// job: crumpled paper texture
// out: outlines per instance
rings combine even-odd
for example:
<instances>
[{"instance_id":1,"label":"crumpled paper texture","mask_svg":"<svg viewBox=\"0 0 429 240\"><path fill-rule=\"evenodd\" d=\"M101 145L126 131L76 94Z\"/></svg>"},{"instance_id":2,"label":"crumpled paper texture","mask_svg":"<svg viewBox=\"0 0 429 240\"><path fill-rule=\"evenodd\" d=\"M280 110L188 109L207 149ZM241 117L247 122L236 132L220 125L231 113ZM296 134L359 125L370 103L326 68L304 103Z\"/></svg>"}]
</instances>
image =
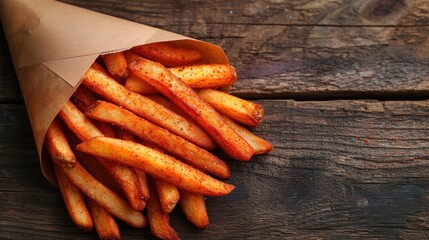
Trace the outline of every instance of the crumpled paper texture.
<instances>
[{"instance_id":1,"label":"crumpled paper texture","mask_svg":"<svg viewBox=\"0 0 429 240\"><path fill-rule=\"evenodd\" d=\"M54 178L48 164L42 156L42 149L44 137L48 126L79 85L85 72L100 54L125 50L138 45L164 41L175 41L179 44L201 50L204 55L204 63L228 63L228 59L221 48L212 44L192 39L181 35L133 22L88 10L52 0L0 0L0 17L9 47L32 128L44 175L52 182Z\"/></svg>"}]
</instances>

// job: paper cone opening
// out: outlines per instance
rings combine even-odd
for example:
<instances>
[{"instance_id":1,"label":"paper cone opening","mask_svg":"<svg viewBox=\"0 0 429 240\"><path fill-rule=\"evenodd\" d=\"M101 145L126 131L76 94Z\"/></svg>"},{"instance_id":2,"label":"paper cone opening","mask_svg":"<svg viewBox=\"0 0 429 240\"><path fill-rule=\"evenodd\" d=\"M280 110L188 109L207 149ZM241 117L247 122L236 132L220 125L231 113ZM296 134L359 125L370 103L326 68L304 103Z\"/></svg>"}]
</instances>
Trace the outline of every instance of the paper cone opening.
<instances>
[{"instance_id":1,"label":"paper cone opening","mask_svg":"<svg viewBox=\"0 0 429 240\"><path fill-rule=\"evenodd\" d=\"M79 85L82 76L100 54L130 49L134 46L163 41L178 41L178 44L201 51L204 56L204 63L228 63L228 59L221 48L212 44L192 39L184 36L159 29L84 9L63 3L49 0L2 0L0 4L0 16L14 64L34 135L43 173L51 182L55 182L53 175L41 154L45 134L48 126Z\"/></svg>"}]
</instances>

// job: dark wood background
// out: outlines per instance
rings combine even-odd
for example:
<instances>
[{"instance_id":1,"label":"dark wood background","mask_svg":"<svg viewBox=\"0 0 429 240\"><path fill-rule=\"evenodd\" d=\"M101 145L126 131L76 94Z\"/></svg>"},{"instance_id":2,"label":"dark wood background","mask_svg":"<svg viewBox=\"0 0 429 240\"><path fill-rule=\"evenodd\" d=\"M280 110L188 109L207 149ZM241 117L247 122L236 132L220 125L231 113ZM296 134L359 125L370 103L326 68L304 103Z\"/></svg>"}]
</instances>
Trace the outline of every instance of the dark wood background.
<instances>
[{"instance_id":1,"label":"dark wood background","mask_svg":"<svg viewBox=\"0 0 429 240\"><path fill-rule=\"evenodd\" d=\"M200 230L187 223L180 210L176 210L170 220L182 239L416 239L429 239L429 89L429 0L351 0L203 1L175 1L63 0L70 4L157 27L220 45L226 52L232 64L237 68L239 80L232 89L231 93L261 103L267 112L263 125L252 130L272 142L275 149L267 155L254 157L250 163L228 161L232 170L231 182L238 188L226 197L206 199L211 223L208 229ZM0 33L0 239L96 239L96 233L83 233L74 226L68 216L59 193L41 174L35 145L4 34ZM150 239L149 229L137 230L121 224L122 239Z\"/></svg>"}]
</instances>

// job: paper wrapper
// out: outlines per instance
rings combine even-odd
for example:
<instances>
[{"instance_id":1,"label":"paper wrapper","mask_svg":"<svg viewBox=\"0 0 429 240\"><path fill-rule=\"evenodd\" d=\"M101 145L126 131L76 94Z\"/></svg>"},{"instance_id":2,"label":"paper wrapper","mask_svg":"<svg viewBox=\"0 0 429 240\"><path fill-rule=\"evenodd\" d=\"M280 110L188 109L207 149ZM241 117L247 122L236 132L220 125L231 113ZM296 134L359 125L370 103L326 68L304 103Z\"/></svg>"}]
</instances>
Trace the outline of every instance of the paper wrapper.
<instances>
[{"instance_id":1,"label":"paper wrapper","mask_svg":"<svg viewBox=\"0 0 429 240\"><path fill-rule=\"evenodd\" d=\"M175 41L179 44L201 50L204 55L204 63L228 63L228 60L221 48L215 45L199 41L180 35L144 25L91 11L70 5L50 0L0 0L0 17L7 40L34 135L43 173L51 182L55 182L50 165L42 155L43 140L48 126L79 85L85 72L100 54L128 49L134 46L161 41Z\"/></svg>"}]
</instances>

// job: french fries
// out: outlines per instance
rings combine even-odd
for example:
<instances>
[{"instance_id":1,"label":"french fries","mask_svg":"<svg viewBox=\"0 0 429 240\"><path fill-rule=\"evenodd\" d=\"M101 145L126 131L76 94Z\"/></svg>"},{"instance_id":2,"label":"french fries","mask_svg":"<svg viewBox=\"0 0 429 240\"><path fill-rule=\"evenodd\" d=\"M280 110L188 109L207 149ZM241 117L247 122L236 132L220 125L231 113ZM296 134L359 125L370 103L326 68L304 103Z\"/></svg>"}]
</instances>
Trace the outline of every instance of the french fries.
<instances>
[{"instance_id":1,"label":"french fries","mask_svg":"<svg viewBox=\"0 0 429 240\"><path fill-rule=\"evenodd\" d=\"M180 190L180 204L183 212L188 220L195 225L200 228L204 228L208 227L209 223L209 220L205 204L204 196L200 195L201 194L192 193L182 190Z\"/></svg>"},{"instance_id":2,"label":"french fries","mask_svg":"<svg viewBox=\"0 0 429 240\"><path fill-rule=\"evenodd\" d=\"M127 50L128 51L124 51L124 56L126 60L127 64L129 64L133 62L138 60L138 59L142 58L141 56L131 51Z\"/></svg>"},{"instance_id":3,"label":"french fries","mask_svg":"<svg viewBox=\"0 0 429 240\"><path fill-rule=\"evenodd\" d=\"M68 101L66 103L58 114L58 115L69 129L81 140L83 140L98 136L105 136L85 115L81 112L79 110L72 102Z\"/></svg>"},{"instance_id":4,"label":"french fries","mask_svg":"<svg viewBox=\"0 0 429 240\"><path fill-rule=\"evenodd\" d=\"M201 60L203 56L201 52L192 49L176 46L172 43L162 42L158 42L160 43L155 43L138 46L132 48L131 51L137 54L153 61L159 62L167 67L172 67L189 65L194 64Z\"/></svg>"},{"instance_id":5,"label":"french fries","mask_svg":"<svg viewBox=\"0 0 429 240\"><path fill-rule=\"evenodd\" d=\"M67 178L63 172L62 168L58 165L54 165L55 173L60 190L62 196L66 207L68 211L71 218L76 225L77 226L85 231L91 231L93 227L93 222L91 216L85 203L85 198L81 191Z\"/></svg>"},{"instance_id":6,"label":"french fries","mask_svg":"<svg viewBox=\"0 0 429 240\"><path fill-rule=\"evenodd\" d=\"M222 116L225 121L232 129L249 143L252 147L255 155L263 154L268 152L272 150L274 148L273 147L270 143L254 134L247 129L241 126L227 117L226 116Z\"/></svg>"},{"instance_id":7,"label":"french fries","mask_svg":"<svg viewBox=\"0 0 429 240\"><path fill-rule=\"evenodd\" d=\"M95 228L97 232L100 239L119 240L120 238L120 234L119 227L116 222L113 216L106 210L101 206L94 201L92 199L88 198L88 208L90 212L94 222Z\"/></svg>"},{"instance_id":8,"label":"french fries","mask_svg":"<svg viewBox=\"0 0 429 240\"><path fill-rule=\"evenodd\" d=\"M203 99L209 103L218 111L238 122L250 126L258 126L262 120L264 113L263 108L259 105L239 98L224 92L211 89L204 89L198 91L198 95Z\"/></svg>"},{"instance_id":9,"label":"french fries","mask_svg":"<svg viewBox=\"0 0 429 240\"><path fill-rule=\"evenodd\" d=\"M94 95L92 91L85 87L81 85L76 90L73 95L72 94L71 100L76 107L82 112L86 112L91 105L97 100L98 100L96 96Z\"/></svg>"},{"instance_id":10,"label":"french fries","mask_svg":"<svg viewBox=\"0 0 429 240\"><path fill-rule=\"evenodd\" d=\"M135 172L139 183L141 196L144 201L146 202L150 197L150 196L147 179L146 173L138 169L135 169Z\"/></svg>"},{"instance_id":11,"label":"french fries","mask_svg":"<svg viewBox=\"0 0 429 240\"><path fill-rule=\"evenodd\" d=\"M108 100L113 102L156 124L163 127L176 134L206 149L213 149L215 146L211 139L200 127L160 105L145 97L136 93L131 92L124 87L113 80L104 70L100 65L94 63L88 71L84 75L82 84L93 91L102 96Z\"/></svg>"},{"instance_id":12,"label":"french fries","mask_svg":"<svg viewBox=\"0 0 429 240\"><path fill-rule=\"evenodd\" d=\"M157 179L153 179L154 183L155 183L157 192L159 197L160 203L162 209L165 213L169 213L174 209L180 198L180 196L178 188L174 185L165 181L164 181Z\"/></svg>"},{"instance_id":13,"label":"french fries","mask_svg":"<svg viewBox=\"0 0 429 240\"><path fill-rule=\"evenodd\" d=\"M142 81L136 76L131 73L129 73L128 77L125 82L124 85L130 91L142 94L153 94L157 93L157 90L148 84L143 81ZM128 64L129 64L143 57L137 54L130 51L126 51L125 50L124 55Z\"/></svg>"},{"instance_id":14,"label":"french fries","mask_svg":"<svg viewBox=\"0 0 429 240\"><path fill-rule=\"evenodd\" d=\"M56 117L50 125L47 131L45 138L45 144L46 148L50 155L53 161L57 164L62 165L66 167L73 167L77 160L72 150L69 145L65 134L62 128L60 121Z\"/></svg>"},{"instance_id":15,"label":"french fries","mask_svg":"<svg viewBox=\"0 0 429 240\"><path fill-rule=\"evenodd\" d=\"M235 70L233 67L227 64L204 64L200 65L184 66L181 67L169 68L172 74L177 77L190 87L194 89L211 88L216 88L228 86L234 83L237 78ZM155 94L159 92L153 87L133 74L130 74L125 83L125 87L131 91L136 92L142 94ZM133 62L139 59L134 57L132 62Z\"/></svg>"},{"instance_id":16,"label":"french fries","mask_svg":"<svg viewBox=\"0 0 429 240\"><path fill-rule=\"evenodd\" d=\"M128 76L127 63L123 52L118 52L114 53L111 53L103 55L102 54L102 58L107 69L113 78L117 79L117 80L121 81L125 80Z\"/></svg>"},{"instance_id":17,"label":"french fries","mask_svg":"<svg viewBox=\"0 0 429 240\"><path fill-rule=\"evenodd\" d=\"M88 198L88 208L91 213L92 218L94 221L94 225L97 232L99 238L102 239L108 239L117 240L121 239L121 235L119 232L119 227L114 217L105 209L94 201L92 199Z\"/></svg>"},{"instance_id":18,"label":"french fries","mask_svg":"<svg viewBox=\"0 0 429 240\"><path fill-rule=\"evenodd\" d=\"M153 181L149 181L149 186L151 198L149 200L147 204L147 211L148 219L151 231L153 235L159 238L164 239L174 240L179 238L176 232L169 223L169 217L168 213L164 212L160 204L158 195L155 187Z\"/></svg>"},{"instance_id":19,"label":"french fries","mask_svg":"<svg viewBox=\"0 0 429 240\"><path fill-rule=\"evenodd\" d=\"M104 159L96 159L101 162L111 173L115 178L118 183L121 187L125 195L132 205L136 210L140 211L144 209L145 205L140 195L136 190L138 189L138 181L132 169L117 163L108 164ZM74 104L68 101L62 109L59 114L59 115L73 133L82 141L98 136L104 136L104 134L81 112L77 108Z\"/></svg>"},{"instance_id":20,"label":"french fries","mask_svg":"<svg viewBox=\"0 0 429 240\"><path fill-rule=\"evenodd\" d=\"M184 66L172 68L169 68L172 74L176 76L190 87L195 89L208 88L215 88L227 86L232 85L236 81L237 77L236 73L235 68L230 65L226 64L202 64L200 65Z\"/></svg>"},{"instance_id":21,"label":"french fries","mask_svg":"<svg viewBox=\"0 0 429 240\"><path fill-rule=\"evenodd\" d=\"M207 228L209 221L204 196L222 196L230 193L236 187L214 178L226 179L230 177L230 170L226 163L210 152L219 147L234 160L247 161L255 154L262 154L271 151L272 145L240 125L255 126L260 124L264 113L261 106L220 91L229 88L237 79L235 69L228 64L214 64L199 50L191 49L175 43L165 42L138 46L127 51L101 55L87 71L82 79L82 83L61 110L47 131L43 148L51 157L63 198L72 219L78 227L88 231L95 228L100 239L121 239L116 217L133 227L141 228L149 223L152 235L165 239L179 239L178 235L169 222L169 215L179 202L184 214L189 221L199 228ZM106 70L98 63L106 66ZM140 211L145 211L147 217Z\"/></svg>"},{"instance_id":22,"label":"french fries","mask_svg":"<svg viewBox=\"0 0 429 240\"><path fill-rule=\"evenodd\" d=\"M126 198L121 186L116 179L108 167L92 156L75 150L75 154L82 166L93 176L104 185L123 198ZM73 147L75 148L77 144Z\"/></svg>"},{"instance_id":23,"label":"french fries","mask_svg":"<svg viewBox=\"0 0 429 240\"><path fill-rule=\"evenodd\" d=\"M77 147L78 150L95 156L104 158L123 163L141 170L157 178L171 183L180 188L193 192L208 196L220 196L225 195L232 191L235 187L232 185L217 180L190 166L185 164L170 156L162 153L153 149L134 142L104 137L95 137L80 143Z\"/></svg>"},{"instance_id":24,"label":"french fries","mask_svg":"<svg viewBox=\"0 0 429 240\"><path fill-rule=\"evenodd\" d=\"M146 224L146 220L143 214L134 210L129 204L115 193L100 182L87 172L77 160L72 168L59 165L56 165L56 172L60 180L60 184L65 182L63 177L65 177L84 193L89 197L105 208L110 212L130 225L136 227L144 227ZM73 209L70 212L76 211L79 205L69 204L65 197L65 203ZM63 143L69 145L66 149L72 149L67 141ZM70 183L67 189L70 189Z\"/></svg>"},{"instance_id":25,"label":"french fries","mask_svg":"<svg viewBox=\"0 0 429 240\"><path fill-rule=\"evenodd\" d=\"M141 59L130 64L128 68L135 75L144 80L154 87L165 96L175 103L196 122L207 131L220 147L231 157L237 160L246 161L250 160L254 153L252 148L247 142L228 126L218 113L209 105L203 100L190 88L176 77L161 64L144 59Z\"/></svg>"},{"instance_id":26,"label":"french fries","mask_svg":"<svg viewBox=\"0 0 429 240\"><path fill-rule=\"evenodd\" d=\"M115 178L122 188L125 195L132 207L136 210L141 211L145 208L145 204L144 197L142 197L140 190L140 183L133 168L127 166L119 163L109 163L108 166L109 169ZM112 125L102 122L95 122L100 130L105 136L115 138L117 137L116 131ZM104 162L105 166L107 164Z\"/></svg>"},{"instance_id":27,"label":"french fries","mask_svg":"<svg viewBox=\"0 0 429 240\"><path fill-rule=\"evenodd\" d=\"M212 174L221 178L229 178L230 172L226 163L207 151L178 136L139 117L125 109L104 101L98 101L93 106L86 114L88 116L94 119L107 122L128 130L146 141L154 144L161 149L178 157L201 170Z\"/></svg>"},{"instance_id":28,"label":"french fries","mask_svg":"<svg viewBox=\"0 0 429 240\"><path fill-rule=\"evenodd\" d=\"M96 179L89 173L88 173L78 161L73 168L62 168L64 175L68 177L77 187L89 197L105 208L108 211L118 218L122 220L131 226L137 228L141 228L146 226L147 221L144 215L138 211L134 210L128 202L123 199Z\"/></svg>"}]
</instances>

